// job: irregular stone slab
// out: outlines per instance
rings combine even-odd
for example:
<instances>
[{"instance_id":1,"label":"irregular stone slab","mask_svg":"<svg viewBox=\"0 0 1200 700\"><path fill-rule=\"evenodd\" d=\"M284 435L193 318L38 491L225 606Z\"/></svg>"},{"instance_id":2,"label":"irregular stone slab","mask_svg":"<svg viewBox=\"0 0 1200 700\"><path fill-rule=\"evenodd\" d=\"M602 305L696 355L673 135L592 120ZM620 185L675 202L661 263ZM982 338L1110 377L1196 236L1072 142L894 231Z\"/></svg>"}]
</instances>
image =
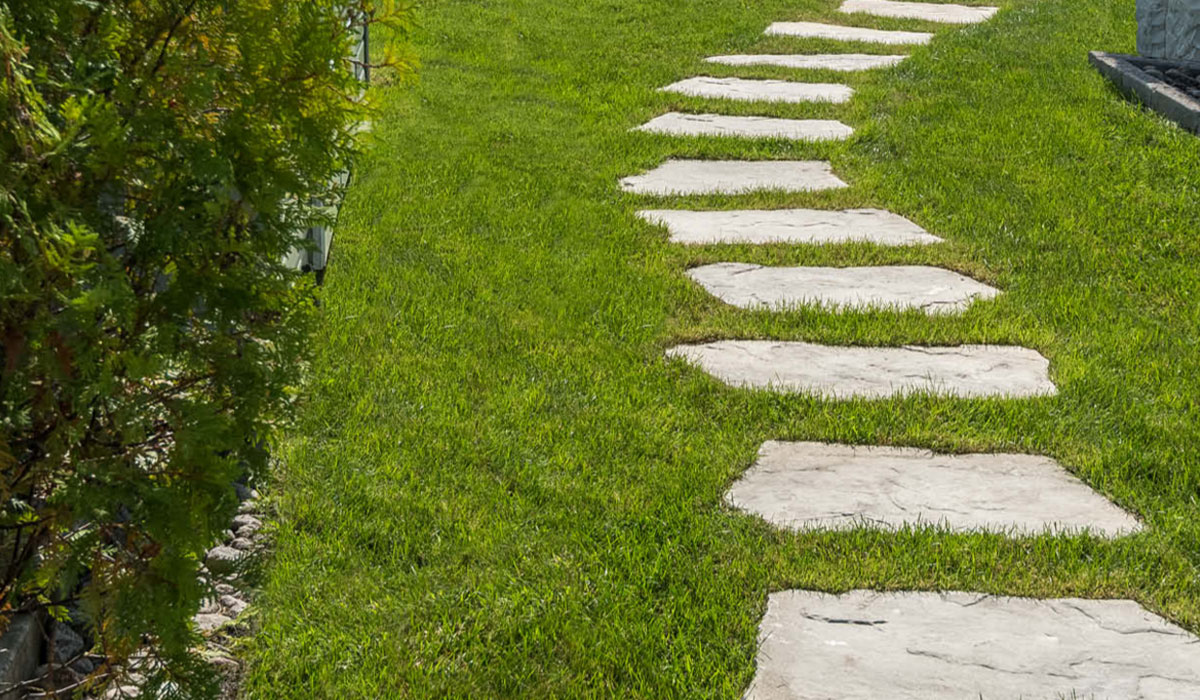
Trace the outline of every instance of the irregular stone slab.
<instances>
[{"instance_id":1,"label":"irregular stone slab","mask_svg":"<svg viewBox=\"0 0 1200 700\"><path fill-rule=\"evenodd\" d=\"M988 20L998 11L998 7L988 7L968 6L946 3L905 2L894 0L845 0L838 10L843 13L863 13L881 17L913 19L954 24L972 24Z\"/></svg>"},{"instance_id":2,"label":"irregular stone slab","mask_svg":"<svg viewBox=\"0 0 1200 700\"><path fill-rule=\"evenodd\" d=\"M727 499L736 507L758 515L776 525L796 529L850 529L861 526L895 529L905 526L939 525L960 533L982 531L1030 535L1087 531L1102 537L1118 537L1142 530L1139 522L1046 457L1020 454L937 454L923 449L771 441L762 445L757 463L733 486Z\"/></svg>"},{"instance_id":3,"label":"irregular stone slab","mask_svg":"<svg viewBox=\"0 0 1200 700\"><path fill-rule=\"evenodd\" d=\"M1200 639L1129 600L1035 599L990 596L976 593L885 593L854 591L840 595L794 590L771 594L760 629L756 676L745 700L964 700L971 697L992 700L1055 700L1062 698L1106 700L1176 700L1200 698Z\"/></svg>"},{"instance_id":4,"label":"irregular stone slab","mask_svg":"<svg viewBox=\"0 0 1200 700\"><path fill-rule=\"evenodd\" d=\"M867 242L885 246L921 245L938 243L942 240L901 216L878 209L859 209L839 211L804 209L780 210L691 211L687 210L648 210L637 213L644 220L668 227L671 242L692 245L727 243L767 244L774 243L815 244L831 244L855 242Z\"/></svg>"},{"instance_id":5,"label":"irregular stone slab","mask_svg":"<svg viewBox=\"0 0 1200 700\"><path fill-rule=\"evenodd\" d=\"M1054 395L1057 389L1048 376L1048 361L1034 350L1009 346L966 345L955 347L860 347L828 346L799 342L736 340L675 347L667 351L667 356L685 358L731 386L808 394L832 398L884 398L917 393L926 393L964 398L993 397L1015 398Z\"/></svg>"},{"instance_id":6,"label":"irregular stone slab","mask_svg":"<svg viewBox=\"0 0 1200 700\"><path fill-rule=\"evenodd\" d=\"M755 116L733 116L713 114L689 114L673 112L662 115L635 129L643 132L680 136L722 136L744 138L779 138L804 141L826 141L847 139L855 132L852 128L836 120L807 120L785 119Z\"/></svg>"},{"instance_id":7,"label":"irregular stone slab","mask_svg":"<svg viewBox=\"0 0 1200 700\"><path fill-rule=\"evenodd\" d=\"M758 65L769 65L797 69L812 69L850 72L891 67L905 60L908 56L898 55L836 54L761 54L759 55L731 55L707 57L706 62L735 66Z\"/></svg>"},{"instance_id":8,"label":"irregular stone slab","mask_svg":"<svg viewBox=\"0 0 1200 700\"><path fill-rule=\"evenodd\" d=\"M621 180L621 186L624 191L636 194L662 195L715 194L741 194L759 190L810 191L844 188L847 184L835 176L829 163L821 161L721 161L699 160L669 160L655 169L642 175L626 177Z\"/></svg>"},{"instance_id":9,"label":"irregular stone slab","mask_svg":"<svg viewBox=\"0 0 1200 700\"><path fill-rule=\"evenodd\" d=\"M925 266L881 266L838 268L826 267L771 267L741 263L725 262L690 269L688 274L712 294L728 304L748 309L765 308L778 310L803 305L816 305L835 308L871 308L920 309L931 315L962 312L975 300L994 298L999 292L994 288L949 270Z\"/></svg>"},{"instance_id":10,"label":"irregular stone slab","mask_svg":"<svg viewBox=\"0 0 1200 700\"><path fill-rule=\"evenodd\" d=\"M668 85L660 90L694 97L748 101L799 103L817 102L841 104L849 101L855 91L849 86L823 83L805 83L777 80L752 80L733 78L694 77Z\"/></svg>"},{"instance_id":11,"label":"irregular stone slab","mask_svg":"<svg viewBox=\"0 0 1200 700\"><path fill-rule=\"evenodd\" d=\"M812 38L894 45L928 44L934 36L930 33L901 31L891 31L808 22L777 22L772 24L765 30L765 34L806 38Z\"/></svg>"}]
</instances>

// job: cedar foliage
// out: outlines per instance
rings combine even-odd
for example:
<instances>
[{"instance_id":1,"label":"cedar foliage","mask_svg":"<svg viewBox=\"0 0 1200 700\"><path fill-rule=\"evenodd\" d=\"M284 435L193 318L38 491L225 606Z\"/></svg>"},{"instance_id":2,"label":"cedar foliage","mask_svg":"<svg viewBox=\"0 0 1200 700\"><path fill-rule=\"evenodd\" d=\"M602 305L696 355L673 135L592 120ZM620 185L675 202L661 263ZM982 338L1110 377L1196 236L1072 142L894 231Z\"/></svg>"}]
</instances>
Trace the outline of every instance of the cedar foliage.
<instances>
[{"instance_id":1,"label":"cedar foliage","mask_svg":"<svg viewBox=\"0 0 1200 700\"><path fill-rule=\"evenodd\" d=\"M236 504L232 483L243 475L261 476L266 465L264 446L286 421L301 369L312 304L306 281L282 263L305 227L322 222L323 211L309 203L336 199L334 176L350 167L355 151L355 126L365 117L360 85L350 71L351 25L359 17L403 26L405 9L365 0L0 0L0 553L0 626L16 611L42 610L61 618L69 606L82 612L107 663L91 677L97 688L133 655L151 653L148 683L196 697L211 691L192 651L197 638L189 623L206 591L196 577L204 553L228 525Z\"/></svg>"}]
</instances>

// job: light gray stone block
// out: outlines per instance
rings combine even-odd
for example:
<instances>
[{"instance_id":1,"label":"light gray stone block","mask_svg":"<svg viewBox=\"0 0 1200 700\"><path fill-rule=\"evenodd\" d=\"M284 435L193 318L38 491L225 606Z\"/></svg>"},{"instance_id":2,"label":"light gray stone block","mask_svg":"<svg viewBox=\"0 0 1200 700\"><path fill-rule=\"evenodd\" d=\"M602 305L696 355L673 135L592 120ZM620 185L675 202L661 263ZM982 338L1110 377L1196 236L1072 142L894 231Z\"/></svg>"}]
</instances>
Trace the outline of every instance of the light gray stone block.
<instances>
[{"instance_id":1,"label":"light gray stone block","mask_svg":"<svg viewBox=\"0 0 1200 700\"><path fill-rule=\"evenodd\" d=\"M895 0L845 0L838 10L843 13L863 13L881 17L913 19L954 24L972 24L989 20L999 8L989 7L969 6L947 3L904 2Z\"/></svg>"},{"instance_id":2,"label":"light gray stone block","mask_svg":"<svg viewBox=\"0 0 1200 700\"><path fill-rule=\"evenodd\" d=\"M686 359L733 387L766 389L836 398L886 398L919 392L964 398L999 397L1017 398L1054 395L1057 390L1048 375L1048 361L1036 351L1020 347L972 345L952 347L875 347L829 346L798 342L735 340L674 347L666 355Z\"/></svg>"},{"instance_id":3,"label":"light gray stone block","mask_svg":"<svg viewBox=\"0 0 1200 700\"><path fill-rule=\"evenodd\" d=\"M862 42L889 45L917 45L930 43L933 34L923 32L891 31L808 22L775 22L766 29L765 34L772 35Z\"/></svg>"},{"instance_id":4,"label":"light gray stone block","mask_svg":"<svg viewBox=\"0 0 1200 700\"><path fill-rule=\"evenodd\" d=\"M810 191L844 188L847 184L835 176L829 163L821 161L740 161L670 160L646 174L623 178L620 183L623 190L635 194L659 195L718 194L737 194L763 190Z\"/></svg>"},{"instance_id":5,"label":"light gray stone block","mask_svg":"<svg viewBox=\"0 0 1200 700\"><path fill-rule=\"evenodd\" d=\"M797 69L827 70L841 72L850 72L884 68L894 66L906 59L904 55L832 54L758 54L756 55L730 55L707 57L707 62L733 66L766 65Z\"/></svg>"},{"instance_id":6,"label":"light gray stone block","mask_svg":"<svg viewBox=\"0 0 1200 700\"><path fill-rule=\"evenodd\" d=\"M760 629L756 674L745 700L1060 700L1179 700L1200 698L1200 639L1129 600L1037 599L996 597L975 593L885 593L854 591L840 595L794 590L771 594Z\"/></svg>"},{"instance_id":7,"label":"light gray stone block","mask_svg":"<svg viewBox=\"0 0 1200 700\"><path fill-rule=\"evenodd\" d=\"M831 244L857 242L867 242L885 246L922 245L943 241L901 216L878 209L861 209L838 211L806 209L778 210L691 211L687 210L650 210L638 212L644 220L667 227L671 242L694 245L725 243L769 244L774 243L813 244Z\"/></svg>"},{"instance_id":8,"label":"light gray stone block","mask_svg":"<svg viewBox=\"0 0 1200 700\"><path fill-rule=\"evenodd\" d=\"M671 112L655 118L634 130L676 136L718 136L755 139L775 138L805 141L821 141L844 140L853 135L854 129L836 120L807 120L785 119L757 116L735 116L712 114L690 114Z\"/></svg>"},{"instance_id":9,"label":"light gray stone block","mask_svg":"<svg viewBox=\"0 0 1200 700\"><path fill-rule=\"evenodd\" d=\"M694 77L668 85L660 90L694 97L748 101L795 103L817 102L838 104L847 102L854 95L854 90L846 85L819 83L805 83L777 80L749 80L737 78Z\"/></svg>"},{"instance_id":10,"label":"light gray stone block","mask_svg":"<svg viewBox=\"0 0 1200 700\"><path fill-rule=\"evenodd\" d=\"M743 308L783 309L804 305L857 309L868 308L920 309L932 315L962 312L975 300L994 298L999 292L994 288L949 270L925 266L884 266L839 268L823 267L770 267L741 263L725 262L690 269L688 275L721 301Z\"/></svg>"},{"instance_id":11,"label":"light gray stone block","mask_svg":"<svg viewBox=\"0 0 1200 700\"><path fill-rule=\"evenodd\" d=\"M1139 522L1046 457L1018 454L937 454L923 449L774 441L763 444L757 462L732 488L727 499L735 507L760 516L778 526L799 529L849 529L862 526L889 529L911 526L937 525L959 532L985 531L1026 535L1088 531L1099 537L1117 537L1141 531Z\"/></svg>"}]
</instances>

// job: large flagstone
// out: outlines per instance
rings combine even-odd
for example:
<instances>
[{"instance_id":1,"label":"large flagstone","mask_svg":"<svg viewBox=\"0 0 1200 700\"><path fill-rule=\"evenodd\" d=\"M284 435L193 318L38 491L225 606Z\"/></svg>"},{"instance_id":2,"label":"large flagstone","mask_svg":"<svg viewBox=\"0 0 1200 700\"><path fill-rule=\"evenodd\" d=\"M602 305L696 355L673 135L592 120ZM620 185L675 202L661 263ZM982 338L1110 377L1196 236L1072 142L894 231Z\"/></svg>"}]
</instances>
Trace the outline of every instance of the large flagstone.
<instances>
[{"instance_id":1,"label":"large flagstone","mask_svg":"<svg viewBox=\"0 0 1200 700\"><path fill-rule=\"evenodd\" d=\"M1129 600L1039 599L1001 597L962 592L881 593L858 590L839 595L795 590L772 594L760 627L756 674L745 700L1099 700L1180 700L1200 698L1200 639Z\"/></svg>"},{"instance_id":2,"label":"large flagstone","mask_svg":"<svg viewBox=\"0 0 1200 700\"><path fill-rule=\"evenodd\" d=\"M809 22L777 22L770 25L764 32L768 35L773 35L861 42L892 45L928 44L934 36L930 33L901 31L892 31Z\"/></svg>"},{"instance_id":3,"label":"large flagstone","mask_svg":"<svg viewBox=\"0 0 1200 700\"><path fill-rule=\"evenodd\" d=\"M747 101L798 103L818 102L823 103L845 103L853 96L854 90L846 85L821 83L806 83L778 80L755 80L735 78L702 77L688 78L660 89L665 92L671 92L693 97Z\"/></svg>"},{"instance_id":4,"label":"large flagstone","mask_svg":"<svg viewBox=\"0 0 1200 700\"><path fill-rule=\"evenodd\" d=\"M938 454L922 449L895 447L861 447L823 443L770 441L762 446L756 464L733 486L729 494L729 503L779 526L796 529L847 529L862 526L886 529L928 525L941 526L957 532L983 531L1027 535L1088 531L1099 537L1117 537L1142 530L1137 520L1077 479L1048 457L1022 454Z\"/></svg>"},{"instance_id":5,"label":"large flagstone","mask_svg":"<svg viewBox=\"0 0 1200 700\"><path fill-rule=\"evenodd\" d=\"M831 244L865 242L885 246L920 245L939 243L941 239L901 216L879 209L829 210L801 209L778 210L733 210L723 211L649 210L638 212L639 216L649 222L665 226L669 230L671 242L692 245L727 243L769 244L774 243L809 244Z\"/></svg>"},{"instance_id":6,"label":"large flagstone","mask_svg":"<svg viewBox=\"0 0 1200 700\"><path fill-rule=\"evenodd\" d=\"M726 161L704 160L670 160L645 174L623 178L620 183L623 190L635 194L654 195L739 194L762 190L811 191L844 188L847 184L834 175L828 161Z\"/></svg>"},{"instance_id":7,"label":"large flagstone","mask_svg":"<svg viewBox=\"0 0 1200 700\"><path fill-rule=\"evenodd\" d=\"M729 340L696 345L678 346L667 351L668 356L684 358L731 386L807 394L833 398L884 398L919 393L966 398L995 397L1017 398L1055 395L1056 389L1048 375L1049 361L1034 350L1010 346L971 345L948 347L878 347L828 346L800 342Z\"/></svg>"},{"instance_id":8,"label":"large flagstone","mask_svg":"<svg viewBox=\"0 0 1200 700\"><path fill-rule=\"evenodd\" d=\"M827 141L848 139L854 133L854 129L837 120L812 120L786 119L758 116L735 116L715 114L694 114L671 112L655 118L635 130L644 132L678 136L719 136L743 138L777 138L804 141Z\"/></svg>"},{"instance_id":9,"label":"large flagstone","mask_svg":"<svg viewBox=\"0 0 1200 700\"><path fill-rule=\"evenodd\" d=\"M768 65L796 69L827 70L841 72L850 72L891 67L905 60L907 56L899 55L836 54L757 54L753 55L725 55L706 58L707 62L735 66L758 65Z\"/></svg>"},{"instance_id":10,"label":"large flagstone","mask_svg":"<svg viewBox=\"0 0 1200 700\"><path fill-rule=\"evenodd\" d=\"M988 20L997 12L998 8L992 7L969 6L947 3L906 2L894 0L845 0L838 10L843 13L863 13L882 17L912 19L955 24L969 24L982 22Z\"/></svg>"},{"instance_id":11,"label":"large flagstone","mask_svg":"<svg viewBox=\"0 0 1200 700\"><path fill-rule=\"evenodd\" d=\"M748 309L763 308L778 310L809 304L838 309L884 308L901 310L920 309L931 315L961 312L976 300L994 298L999 292L990 286L943 268L907 265L835 268L831 267L772 267L742 263L726 262L697 267L688 271L689 276L726 303Z\"/></svg>"}]
</instances>

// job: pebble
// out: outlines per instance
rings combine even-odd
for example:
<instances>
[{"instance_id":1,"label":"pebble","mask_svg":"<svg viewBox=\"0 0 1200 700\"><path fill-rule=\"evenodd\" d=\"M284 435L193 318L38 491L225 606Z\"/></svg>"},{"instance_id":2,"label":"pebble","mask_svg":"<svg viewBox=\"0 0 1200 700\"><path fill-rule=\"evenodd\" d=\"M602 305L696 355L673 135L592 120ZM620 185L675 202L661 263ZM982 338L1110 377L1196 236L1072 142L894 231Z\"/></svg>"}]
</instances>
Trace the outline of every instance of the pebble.
<instances>
[{"instance_id":1,"label":"pebble","mask_svg":"<svg viewBox=\"0 0 1200 700\"><path fill-rule=\"evenodd\" d=\"M220 575L234 572L237 567L238 562L245 556L244 553L231 547L222 545L214 548L208 552L205 562L209 569L214 573Z\"/></svg>"},{"instance_id":2,"label":"pebble","mask_svg":"<svg viewBox=\"0 0 1200 700\"><path fill-rule=\"evenodd\" d=\"M193 618L201 632L210 632L232 623L232 619L226 615L220 614L199 614Z\"/></svg>"},{"instance_id":3,"label":"pebble","mask_svg":"<svg viewBox=\"0 0 1200 700\"><path fill-rule=\"evenodd\" d=\"M235 617L240 615L247 608L248 604L244 601L232 595L226 595L221 598L221 604L231 612Z\"/></svg>"},{"instance_id":4,"label":"pebble","mask_svg":"<svg viewBox=\"0 0 1200 700\"><path fill-rule=\"evenodd\" d=\"M245 537L256 532L262 528L263 524L260 520L252 515L246 514L240 514L233 519L233 529L238 536Z\"/></svg>"},{"instance_id":5,"label":"pebble","mask_svg":"<svg viewBox=\"0 0 1200 700\"><path fill-rule=\"evenodd\" d=\"M236 549L244 551L251 551L254 547L254 542L250 539L246 537L236 537L230 544L230 546Z\"/></svg>"}]
</instances>

